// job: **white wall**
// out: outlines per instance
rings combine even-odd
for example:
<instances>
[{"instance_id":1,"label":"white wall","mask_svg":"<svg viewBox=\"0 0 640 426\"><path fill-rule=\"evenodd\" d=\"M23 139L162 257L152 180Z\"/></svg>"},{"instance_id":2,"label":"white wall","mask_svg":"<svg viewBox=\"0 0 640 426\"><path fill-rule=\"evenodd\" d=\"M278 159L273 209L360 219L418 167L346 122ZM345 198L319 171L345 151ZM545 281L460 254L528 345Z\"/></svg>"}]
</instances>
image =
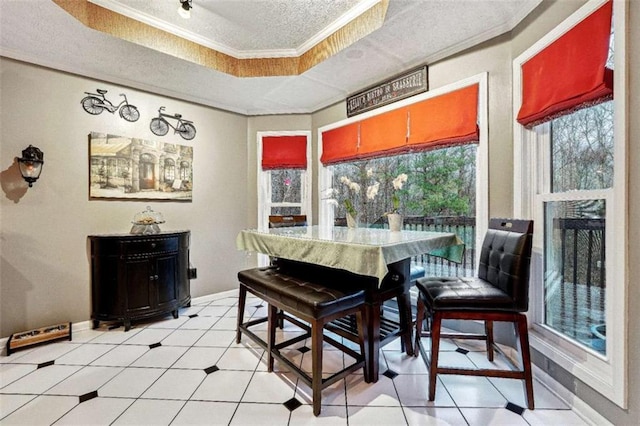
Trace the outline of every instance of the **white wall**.
<instances>
[{"instance_id":1,"label":"white wall","mask_svg":"<svg viewBox=\"0 0 640 426\"><path fill-rule=\"evenodd\" d=\"M103 233L129 233L133 216L148 205L163 214L166 221L161 230L191 229L191 262L198 270L198 279L190 281L193 298L236 287L236 273L244 263L244 254L235 249L235 238L239 230L247 226L245 214L249 197L237 188L247 188L247 117L172 99L2 58L0 62L1 77L0 180L2 191L0 205L1 230L0 249L1 260L0 281L0 336L5 337L14 332L67 321L85 321L90 318L91 296L87 235ZM194 177L193 202L121 201L88 201L88 134L92 131L189 145L194 147ZM108 99L117 99L120 93L126 93L130 103L136 105L142 114L134 124L106 112L96 116L88 115L79 105L85 91L95 92L96 88L108 89ZM179 113L196 124L197 136L191 142L171 133L163 137L154 136L149 129L149 121L163 104L169 113ZM30 143L44 151L45 165L40 179L28 190L14 161Z\"/></svg>"}]
</instances>

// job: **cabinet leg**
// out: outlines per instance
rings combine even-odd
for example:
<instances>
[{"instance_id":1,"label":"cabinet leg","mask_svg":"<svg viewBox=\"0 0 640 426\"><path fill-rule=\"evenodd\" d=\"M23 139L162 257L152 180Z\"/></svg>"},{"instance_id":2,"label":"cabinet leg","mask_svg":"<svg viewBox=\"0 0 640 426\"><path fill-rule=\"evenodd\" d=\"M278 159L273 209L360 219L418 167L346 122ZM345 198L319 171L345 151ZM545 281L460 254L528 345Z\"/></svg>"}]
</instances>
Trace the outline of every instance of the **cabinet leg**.
<instances>
[{"instance_id":1,"label":"cabinet leg","mask_svg":"<svg viewBox=\"0 0 640 426\"><path fill-rule=\"evenodd\" d=\"M92 328L95 329L99 327L99 320L92 320Z\"/></svg>"},{"instance_id":2,"label":"cabinet leg","mask_svg":"<svg viewBox=\"0 0 640 426\"><path fill-rule=\"evenodd\" d=\"M124 322L125 332L129 331L131 328L131 321L129 320L124 320Z\"/></svg>"},{"instance_id":3,"label":"cabinet leg","mask_svg":"<svg viewBox=\"0 0 640 426\"><path fill-rule=\"evenodd\" d=\"M179 317L179 313L178 310L176 310L172 311L172 312L174 319L177 319Z\"/></svg>"}]
</instances>

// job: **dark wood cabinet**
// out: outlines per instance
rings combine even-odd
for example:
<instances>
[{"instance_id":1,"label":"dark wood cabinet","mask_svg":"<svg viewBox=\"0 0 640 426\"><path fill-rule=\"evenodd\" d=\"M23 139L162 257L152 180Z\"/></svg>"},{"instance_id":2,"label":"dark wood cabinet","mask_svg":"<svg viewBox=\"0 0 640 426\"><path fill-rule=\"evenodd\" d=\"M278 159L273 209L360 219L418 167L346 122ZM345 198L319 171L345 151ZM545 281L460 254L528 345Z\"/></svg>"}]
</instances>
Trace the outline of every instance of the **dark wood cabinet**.
<instances>
[{"instance_id":1,"label":"dark wood cabinet","mask_svg":"<svg viewBox=\"0 0 640 426\"><path fill-rule=\"evenodd\" d=\"M190 231L180 231L146 235L97 235L89 236L91 255L92 305L93 328L97 327L100 321L122 321L127 332L130 328L132 321L171 313L177 318L179 308L190 304L189 258Z\"/></svg>"}]
</instances>

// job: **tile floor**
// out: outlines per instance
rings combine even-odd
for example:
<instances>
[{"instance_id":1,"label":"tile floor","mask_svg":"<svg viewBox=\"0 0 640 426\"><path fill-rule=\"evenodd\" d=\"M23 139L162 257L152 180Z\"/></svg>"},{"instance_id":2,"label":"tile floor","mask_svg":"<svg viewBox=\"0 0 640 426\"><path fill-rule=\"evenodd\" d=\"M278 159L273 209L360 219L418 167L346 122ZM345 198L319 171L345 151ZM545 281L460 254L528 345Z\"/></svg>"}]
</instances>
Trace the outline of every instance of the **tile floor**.
<instances>
[{"instance_id":1,"label":"tile floor","mask_svg":"<svg viewBox=\"0 0 640 426\"><path fill-rule=\"evenodd\" d=\"M267 373L263 352L245 337L240 345L234 343L237 296L230 292L196 301L188 308L181 309L179 319L169 317L144 324L136 324L128 333L104 323L98 329L73 330L73 339L15 352L10 356L0 356L0 424L51 425L179 425L183 424L278 425L318 424L337 425L552 425L582 425L587 424L565 403L536 381L534 386L536 410L526 410L520 415L506 408L507 403L525 406L522 383L516 380L453 376L443 376L438 384L435 401L429 404L426 395L428 373L421 358L406 357L395 342L382 349L380 380L374 384L364 383L362 374L353 374L324 391L322 414L317 418L312 415L310 390L276 362L276 373ZM484 352L466 342L448 342L442 347L441 362L456 365L487 364ZM329 345L325 351L325 372L334 371L349 359ZM311 363L311 355L292 348L288 353L308 371ZM258 299L249 299L246 315L263 315L266 311ZM297 333L295 328L286 326L282 333ZM459 345L470 351L465 354L456 351Z\"/></svg>"}]
</instances>

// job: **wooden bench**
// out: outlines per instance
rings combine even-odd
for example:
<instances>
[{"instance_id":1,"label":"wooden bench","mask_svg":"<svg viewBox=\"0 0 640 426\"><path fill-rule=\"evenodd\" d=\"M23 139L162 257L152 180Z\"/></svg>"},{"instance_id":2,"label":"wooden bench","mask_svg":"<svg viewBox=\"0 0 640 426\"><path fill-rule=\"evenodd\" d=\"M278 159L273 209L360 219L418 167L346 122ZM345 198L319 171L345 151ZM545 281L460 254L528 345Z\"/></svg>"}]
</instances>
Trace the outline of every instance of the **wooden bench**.
<instances>
[{"instance_id":1,"label":"wooden bench","mask_svg":"<svg viewBox=\"0 0 640 426\"><path fill-rule=\"evenodd\" d=\"M268 355L268 371L273 372L274 357L284 364L312 389L313 415L319 415L321 410L321 391L359 368L363 368L366 382L370 382L366 361L370 358L366 353L367 329L364 322L365 312L365 291L361 289L348 289L348 283L337 283L329 277L320 275L307 279L289 275L276 266L244 270L238 273L239 289L238 317L236 342L240 344L242 332L265 349ZM356 318L359 337L360 354L323 333L324 325L336 319L354 314ZM266 342L252 331L251 327L264 322L264 318L244 322L244 314L247 292L251 293L267 302L269 306L267 319L268 325L268 333ZM323 341L327 342L355 359L353 364L326 378L322 377ZM312 371L310 376L284 356L281 349L301 341L311 336ZM276 330L279 320L279 316L305 330L305 334L280 342L276 343ZM346 288L335 288L341 284Z\"/></svg>"}]
</instances>

